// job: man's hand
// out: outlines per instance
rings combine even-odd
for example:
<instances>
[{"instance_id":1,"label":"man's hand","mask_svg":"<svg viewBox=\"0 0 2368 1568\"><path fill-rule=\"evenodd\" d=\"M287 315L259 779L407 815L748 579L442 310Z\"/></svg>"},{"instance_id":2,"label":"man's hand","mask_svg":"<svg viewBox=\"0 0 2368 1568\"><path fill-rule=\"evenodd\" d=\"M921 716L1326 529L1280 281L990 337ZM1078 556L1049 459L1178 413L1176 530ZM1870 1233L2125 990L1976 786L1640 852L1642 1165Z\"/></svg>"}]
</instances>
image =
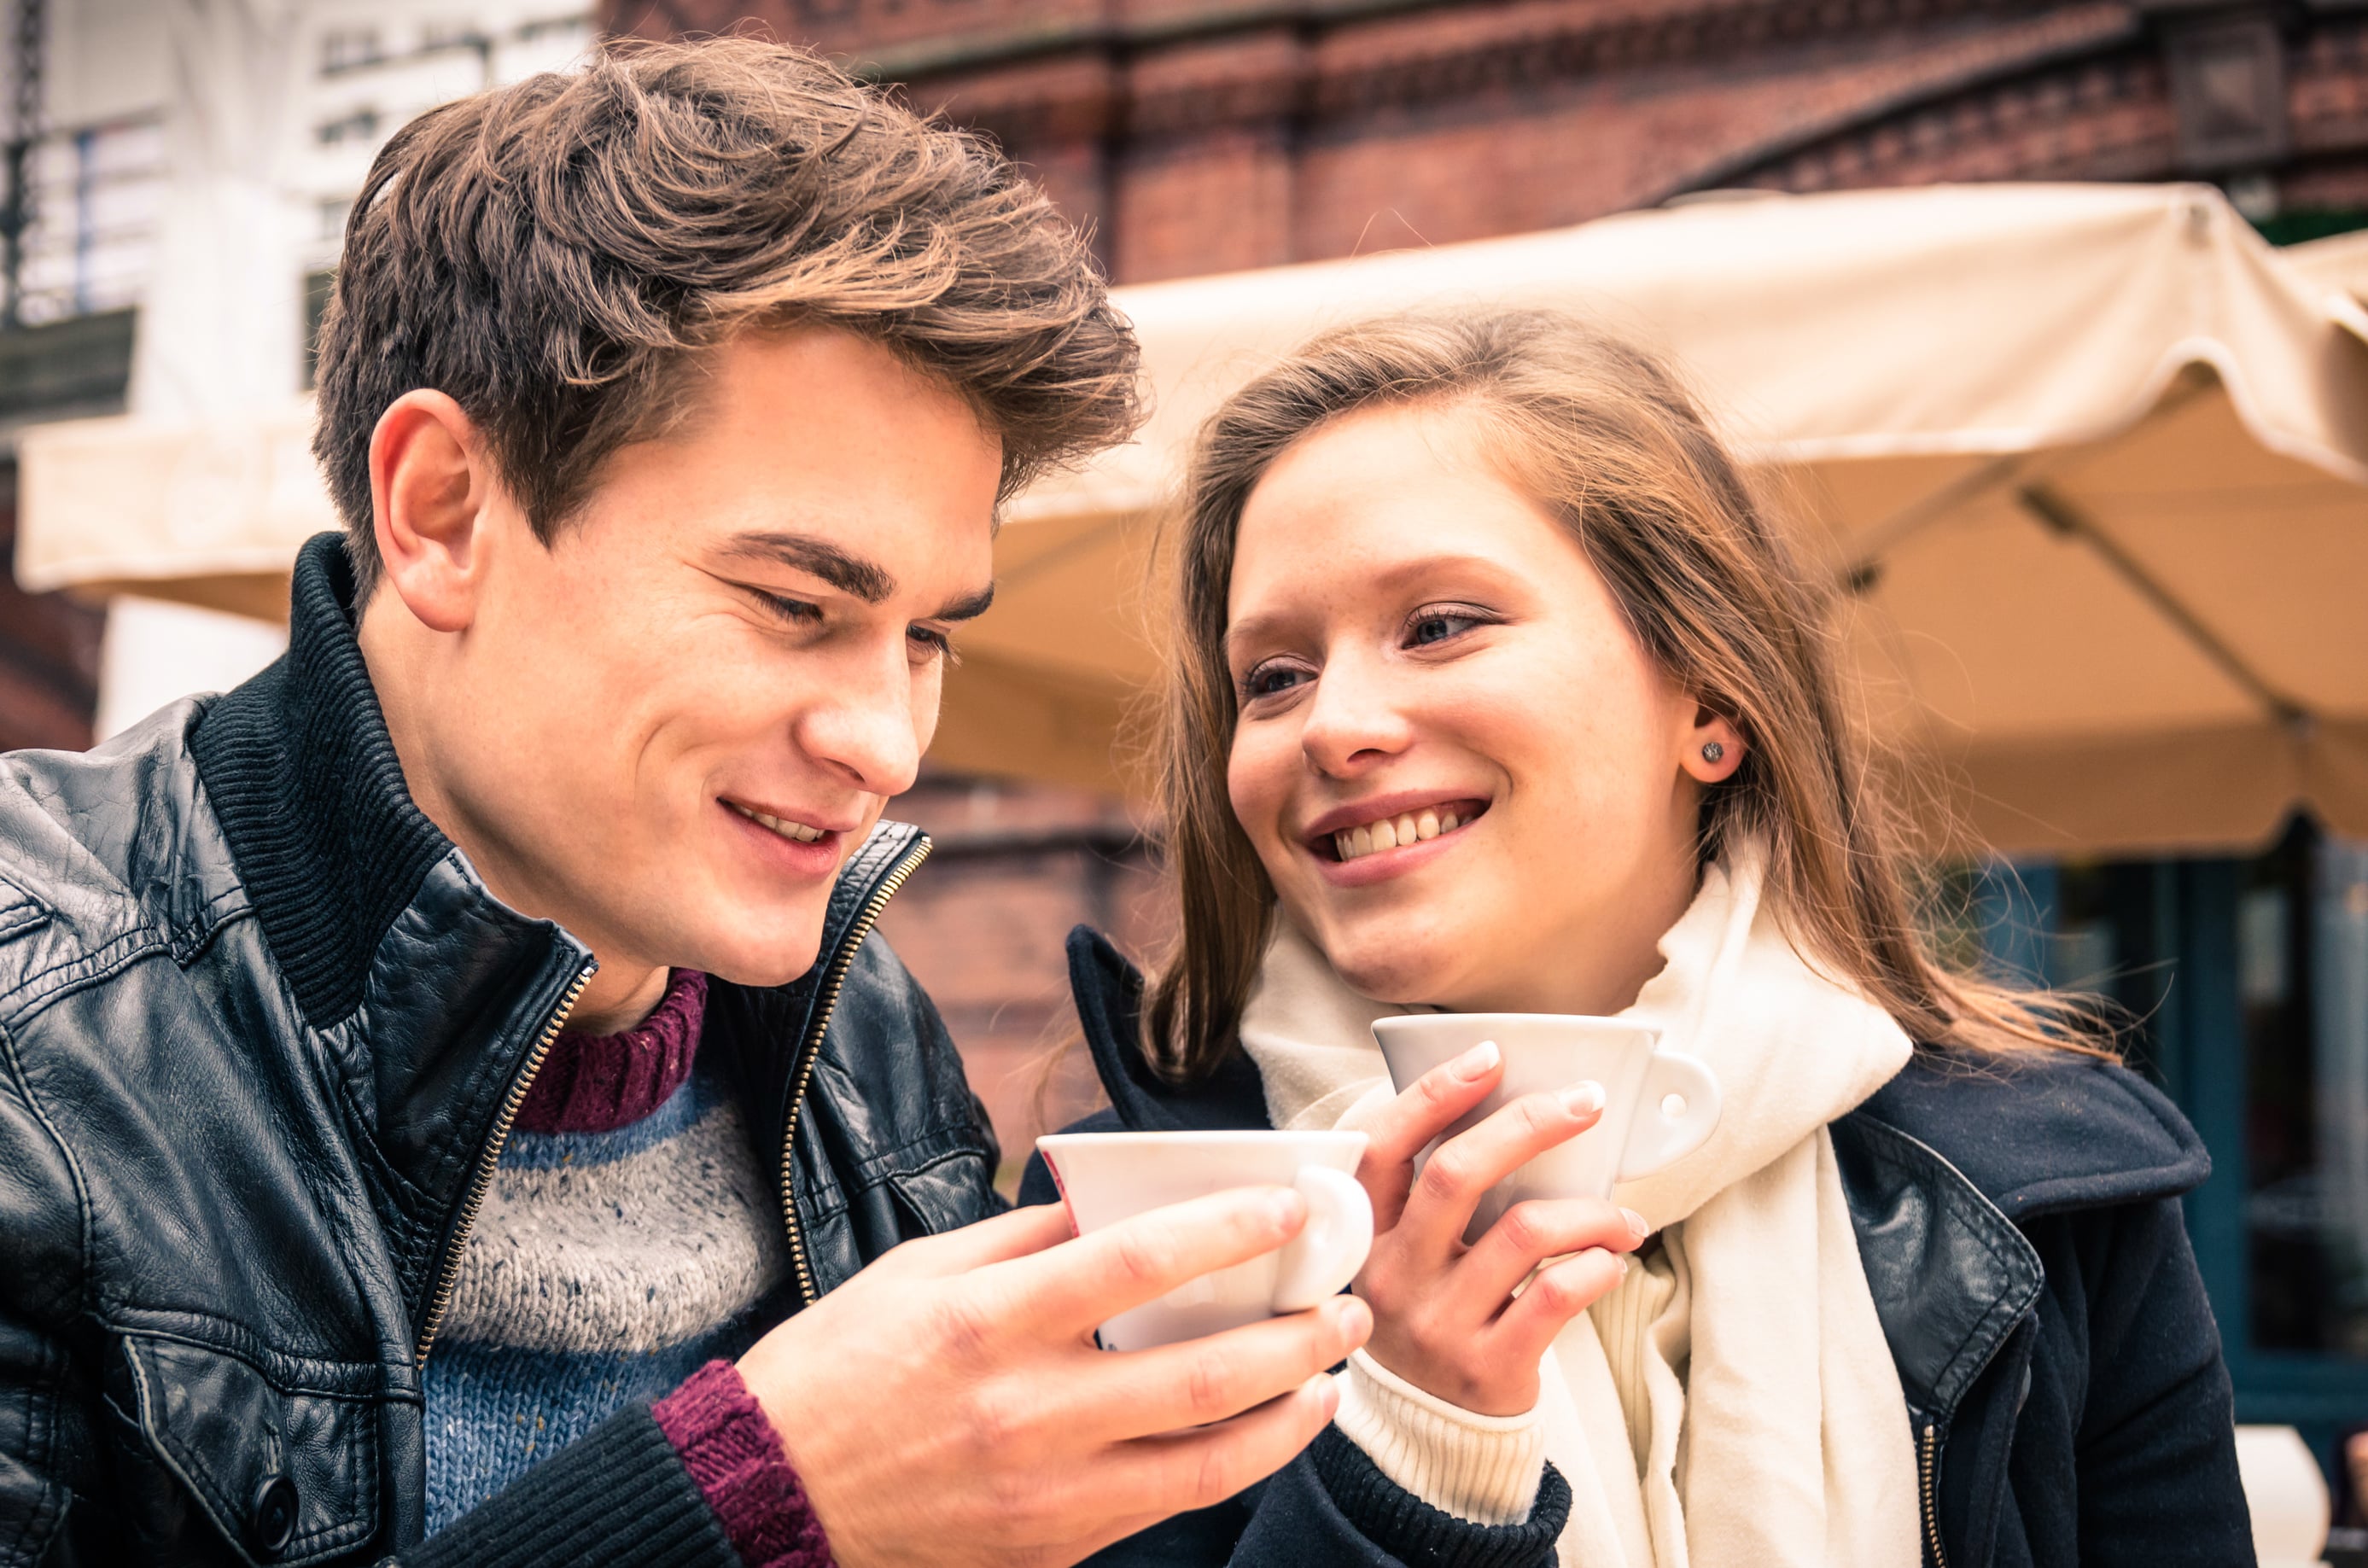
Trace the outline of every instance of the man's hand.
<instances>
[{"instance_id":1,"label":"man's hand","mask_svg":"<svg viewBox=\"0 0 2368 1568\"><path fill-rule=\"evenodd\" d=\"M1645 1240L1644 1221L1607 1201L1580 1199L1523 1201L1508 1210L1474 1245L1462 1240L1483 1195L1529 1160L1594 1126L1602 1112L1603 1090L1592 1083L1518 1098L1438 1148L1416 1177L1415 1158L1429 1142L1482 1100L1502 1074L1501 1055L1486 1043L1427 1074L1397 1096L1368 1129L1369 1142L1357 1174L1374 1205L1375 1240L1354 1290L1374 1309L1372 1357L1396 1375L1456 1406L1488 1415L1522 1415L1537 1403L1541 1358L1563 1327L1624 1277L1620 1257Z\"/></svg>"},{"instance_id":2,"label":"man's hand","mask_svg":"<svg viewBox=\"0 0 2368 1568\"><path fill-rule=\"evenodd\" d=\"M1172 1514L1215 1504L1287 1464L1330 1420L1338 1397L1325 1370L1365 1341L1372 1316L1353 1296L1189 1343L1133 1353L1104 1353L1092 1343L1096 1325L1197 1277L1276 1249L1305 1223L1305 1200L1289 1188L1247 1188L1157 1210L1073 1241L1064 1207L1034 1207L898 1247L766 1336L738 1365L781 1438L843 1568L923 1564L952 1568L1059 1568Z\"/></svg>"}]
</instances>

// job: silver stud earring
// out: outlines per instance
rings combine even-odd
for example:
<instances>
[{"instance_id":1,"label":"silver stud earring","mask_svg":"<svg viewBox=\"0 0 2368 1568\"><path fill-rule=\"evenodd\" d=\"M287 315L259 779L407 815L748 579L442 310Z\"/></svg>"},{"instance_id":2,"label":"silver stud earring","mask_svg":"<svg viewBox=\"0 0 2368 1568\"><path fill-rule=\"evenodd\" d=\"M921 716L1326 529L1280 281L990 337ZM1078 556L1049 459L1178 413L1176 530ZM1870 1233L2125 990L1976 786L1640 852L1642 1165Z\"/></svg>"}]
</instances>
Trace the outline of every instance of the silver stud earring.
<instances>
[{"instance_id":1,"label":"silver stud earring","mask_svg":"<svg viewBox=\"0 0 2368 1568\"><path fill-rule=\"evenodd\" d=\"M1703 744L1701 748L1701 755L1706 764L1717 765L1724 757L1724 745L1714 741Z\"/></svg>"}]
</instances>

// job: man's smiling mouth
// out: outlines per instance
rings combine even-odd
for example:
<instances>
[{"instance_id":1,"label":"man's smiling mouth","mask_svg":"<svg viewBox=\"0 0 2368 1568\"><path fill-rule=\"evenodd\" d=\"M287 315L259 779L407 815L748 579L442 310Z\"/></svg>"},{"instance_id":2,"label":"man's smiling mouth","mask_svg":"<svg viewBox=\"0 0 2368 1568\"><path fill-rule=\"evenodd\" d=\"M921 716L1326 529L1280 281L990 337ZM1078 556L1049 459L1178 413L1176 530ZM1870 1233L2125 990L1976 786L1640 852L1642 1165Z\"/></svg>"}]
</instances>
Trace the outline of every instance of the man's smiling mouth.
<instances>
[{"instance_id":1,"label":"man's smiling mouth","mask_svg":"<svg viewBox=\"0 0 2368 1568\"><path fill-rule=\"evenodd\" d=\"M801 843L815 843L827 836L830 831L775 816L728 800L722 802L744 817L787 839Z\"/></svg>"}]
</instances>

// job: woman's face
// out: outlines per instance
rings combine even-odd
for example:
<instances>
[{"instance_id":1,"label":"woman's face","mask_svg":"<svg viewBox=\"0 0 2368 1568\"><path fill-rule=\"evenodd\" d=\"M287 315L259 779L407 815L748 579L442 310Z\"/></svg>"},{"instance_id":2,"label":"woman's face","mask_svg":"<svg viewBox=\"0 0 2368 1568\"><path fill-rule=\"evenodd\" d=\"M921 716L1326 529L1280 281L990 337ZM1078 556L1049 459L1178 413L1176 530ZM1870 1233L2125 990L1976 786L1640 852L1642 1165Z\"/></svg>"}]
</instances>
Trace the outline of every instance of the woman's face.
<instances>
[{"instance_id":1,"label":"woman's face","mask_svg":"<svg viewBox=\"0 0 2368 1568\"><path fill-rule=\"evenodd\" d=\"M1606 585L1565 528L1485 463L1466 414L1419 406L1360 413L1326 426L1288 451L1256 486L1243 513L1229 593L1226 653L1239 713L1227 776L1232 804L1292 919L1356 990L1375 999L1471 1010L1615 1012L1659 966L1656 943L1692 896L1696 812L1703 782L1730 774L1742 756L1738 734L1675 687L1632 636ZM1701 756L1711 739L1725 748L1717 765Z\"/></svg>"}]
</instances>

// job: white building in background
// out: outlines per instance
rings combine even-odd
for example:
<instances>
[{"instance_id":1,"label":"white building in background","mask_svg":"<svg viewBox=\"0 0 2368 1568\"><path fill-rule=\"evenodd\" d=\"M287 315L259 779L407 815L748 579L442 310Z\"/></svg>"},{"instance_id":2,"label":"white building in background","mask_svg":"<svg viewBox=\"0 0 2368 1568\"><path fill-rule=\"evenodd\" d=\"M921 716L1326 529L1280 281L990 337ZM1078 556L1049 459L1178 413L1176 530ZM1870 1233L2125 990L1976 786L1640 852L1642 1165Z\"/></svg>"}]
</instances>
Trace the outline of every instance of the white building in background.
<instances>
[{"instance_id":1,"label":"white building in background","mask_svg":"<svg viewBox=\"0 0 2368 1568\"><path fill-rule=\"evenodd\" d=\"M446 100L577 60L597 37L584 0L0 0L0 106L15 103L28 69L38 78L39 123L5 125L10 142L23 140L31 215L14 278L0 279L1 295L28 328L133 312L129 412L165 422L235 424L284 409L306 390L308 340L353 198L382 142L408 119ZM181 694L233 685L276 654L280 630L237 616L122 594L110 601L97 729L102 738ZM15 48L29 13L41 46L28 61ZM71 403L44 412L52 418L108 410Z\"/></svg>"}]
</instances>

